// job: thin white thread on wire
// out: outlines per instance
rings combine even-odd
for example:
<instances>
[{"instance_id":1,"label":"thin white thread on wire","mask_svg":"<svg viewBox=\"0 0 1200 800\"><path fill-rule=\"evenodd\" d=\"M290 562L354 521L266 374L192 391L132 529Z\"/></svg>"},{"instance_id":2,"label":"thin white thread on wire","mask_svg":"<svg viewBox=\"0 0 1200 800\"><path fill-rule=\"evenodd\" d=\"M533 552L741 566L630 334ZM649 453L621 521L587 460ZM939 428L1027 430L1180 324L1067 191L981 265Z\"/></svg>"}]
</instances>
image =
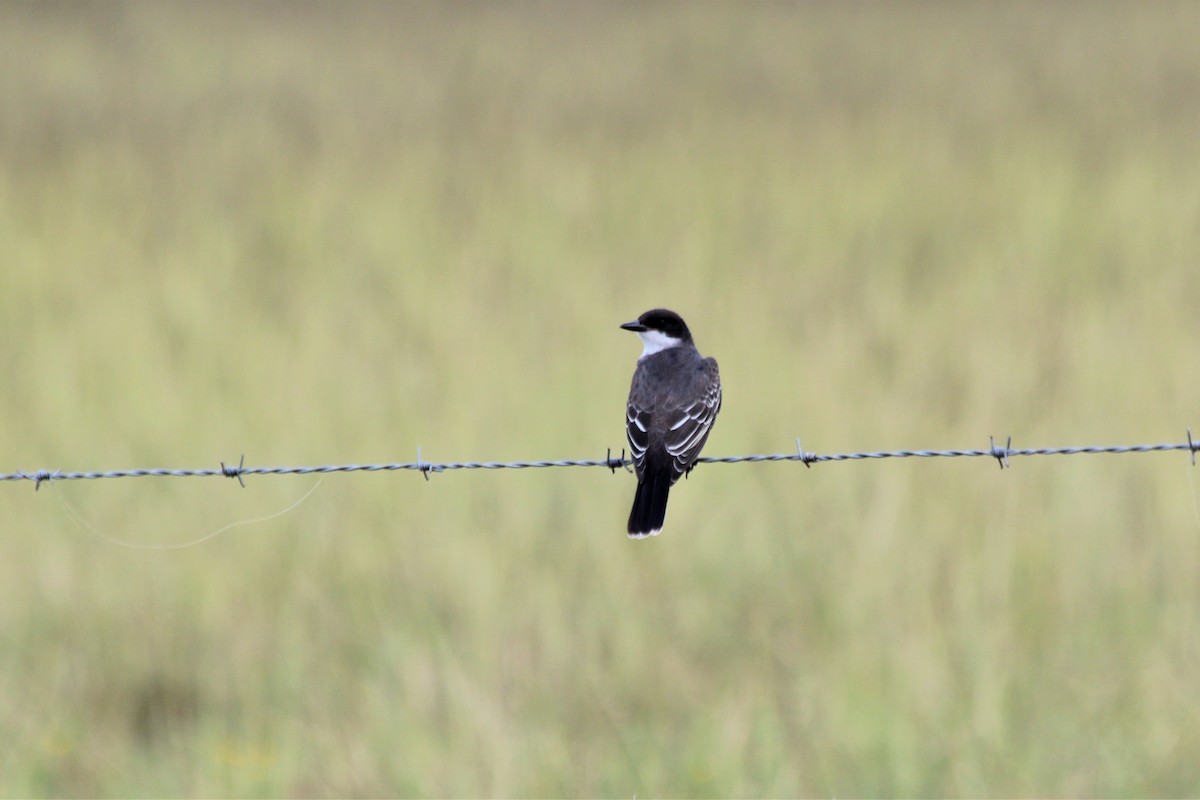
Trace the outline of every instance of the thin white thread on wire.
<instances>
[{"instance_id":1,"label":"thin white thread on wire","mask_svg":"<svg viewBox=\"0 0 1200 800\"><path fill-rule=\"evenodd\" d=\"M450 462L442 463L423 461L419 447L416 462L368 464L262 467L245 466L244 454L237 465L220 464L219 468L197 469L145 469L94 471L37 470L0 474L0 481L33 481L36 489L44 482L144 477L224 477L237 479L244 488L243 477L255 475L297 475L408 470L422 473L428 481L429 474L461 470L534 469L568 467L604 467L613 471L633 465L622 449L621 456L613 456L610 448L605 459L587 460L493 461ZM842 461L897 458L961 458L983 457L995 459L1002 469L1008 467L1010 458L1025 456L1095 454L1118 454L1175 451L1190 451L1193 466L1200 448L1200 441L1194 440L1189 427L1186 442L1172 443L1123 445L1094 445L1034 448L1012 448L1010 436L1005 445L997 445L993 438L988 449L942 450L928 449L821 454L804 451L797 438L797 452L788 453L698 458L697 463L724 464L799 461L810 467L816 463Z\"/></svg>"},{"instance_id":2,"label":"thin white thread on wire","mask_svg":"<svg viewBox=\"0 0 1200 800\"><path fill-rule=\"evenodd\" d=\"M55 493L64 511L81 527L107 543L130 550L153 551L165 551L185 549L205 543L233 529L272 520L290 512L306 501L324 481L322 476L305 494L285 508L263 516L235 521L185 542L161 544L132 542L116 538L102 532L71 505L59 492Z\"/></svg>"}]
</instances>

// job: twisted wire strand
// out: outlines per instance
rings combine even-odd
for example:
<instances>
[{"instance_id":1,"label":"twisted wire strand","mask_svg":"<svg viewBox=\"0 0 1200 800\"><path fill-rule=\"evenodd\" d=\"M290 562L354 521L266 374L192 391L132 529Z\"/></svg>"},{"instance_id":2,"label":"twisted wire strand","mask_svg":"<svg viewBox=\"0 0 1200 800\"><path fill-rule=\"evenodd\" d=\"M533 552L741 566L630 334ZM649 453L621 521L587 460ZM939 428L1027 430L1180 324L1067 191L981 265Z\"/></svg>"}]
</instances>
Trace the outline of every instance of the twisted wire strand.
<instances>
[{"instance_id":1,"label":"twisted wire strand","mask_svg":"<svg viewBox=\"0 0 1200 800\"><path fill-rule=\"evenodd\" d=\"M622 452L615 457L610 449L605 459L516 461L426 462L418 449L416 462L300 466L245 466L243 455L237 465L220 464L219 468L183 469L144 469L93 471L35 470L0 474L0 481L32 481L38 489L43 482L145 477L223 477L237 479L244 488L243 477L258 475L297 475L408 470L421 472L428 481L429 474L460 470L535 469L569 467L604 467L614 471L619 468L629 469L633 462ZM959 458L986 457L995 459L1002 469L1008 467L1010 458L1023 456L1138 453L1172 451L1190 451L1194 466L1200 444L1187 429L1187 442L1125 445L1093 445L1034 448L1011 448L1011 436L1005 445L997 445L993 439L989 449L942 450L926 449L819 454L804 451L797 439L797 452L698 458L697 463L726 464L799 461L807 465L825 462L899 458Z\"/></svg>"}]
</instances>

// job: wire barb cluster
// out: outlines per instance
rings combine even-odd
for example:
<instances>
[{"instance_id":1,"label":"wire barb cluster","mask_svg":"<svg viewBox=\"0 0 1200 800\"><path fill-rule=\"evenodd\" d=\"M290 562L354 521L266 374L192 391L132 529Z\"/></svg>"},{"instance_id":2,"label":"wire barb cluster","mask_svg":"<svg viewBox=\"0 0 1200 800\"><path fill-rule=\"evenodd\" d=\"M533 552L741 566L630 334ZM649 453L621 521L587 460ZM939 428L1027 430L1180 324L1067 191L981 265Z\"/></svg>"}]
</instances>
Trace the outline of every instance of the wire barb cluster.
<instances>
[{"instance_id":1,"label":"wire barb cluster","mask_svg":"<svg viewBox=\"0 0 1200 800\"><path fill-rule=\"evenodd\" d=\"M605 467L614 473L619 467L629 471L633 463L624 450L616 457L609 447L603 460L553 460L506 462L426 462L417 448L417 461L405 463L361 464L278 467L246 467L244 453L236 466L222 462L216 469L145 469L75 472L56 470L19 471L0 475L0 481L33 481L37 491L44 482L135 477L204 477L217 476L235 479L245 488L244 475L296 475L410 470L420 472L428 482L430 474L459 470L533 469L567 467ZM790 453L698 458L697 463L727 464L790 461L799 461L809 468L815 463L872 459L915 458L987 457L995 459L1002 470L1010 467L1010 457L1043 455L1116 454L1173 451L1189 451L1194 467L1200 444L1187 428L1187 442L1131 445L1097 445L1037 448L1013 448L1011 435L1002 447L990 436L988 449L966 450L904 450L819 454L805 451L797 437L795 453Z\"/></svg>"}]
</instances>

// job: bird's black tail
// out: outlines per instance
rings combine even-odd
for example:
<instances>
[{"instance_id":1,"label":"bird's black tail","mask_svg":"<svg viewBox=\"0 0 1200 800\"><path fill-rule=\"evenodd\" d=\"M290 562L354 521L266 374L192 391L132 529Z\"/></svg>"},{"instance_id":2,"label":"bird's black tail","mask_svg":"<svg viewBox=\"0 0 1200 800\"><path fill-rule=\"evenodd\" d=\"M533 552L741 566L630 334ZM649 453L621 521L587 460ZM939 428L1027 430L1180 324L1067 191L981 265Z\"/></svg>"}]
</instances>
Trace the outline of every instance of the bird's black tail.
<instances>
[{"instance_id":1,"label":"bird's black tail","mask_svg":"<svg viewBox=\"0 0 1200 800\"><path fill-rule=\"evenodd\" d=\"M627 528L629 536L633 538L642 538L658 534L664 523L669 492L671 485L671 476L669 470L660 472L648 470L638 484Z\"/></svg>"}]
</instances>

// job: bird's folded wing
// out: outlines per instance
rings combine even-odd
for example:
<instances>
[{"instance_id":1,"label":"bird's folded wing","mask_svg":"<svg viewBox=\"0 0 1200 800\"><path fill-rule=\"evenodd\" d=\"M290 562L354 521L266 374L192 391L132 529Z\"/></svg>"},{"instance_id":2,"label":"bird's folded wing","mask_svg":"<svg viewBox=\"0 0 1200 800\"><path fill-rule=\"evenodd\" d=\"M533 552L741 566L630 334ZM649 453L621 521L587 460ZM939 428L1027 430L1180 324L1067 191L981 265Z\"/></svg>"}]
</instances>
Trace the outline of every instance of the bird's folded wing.
<instances>
[{"instance_id":1,"label":"bird's folded wing","mask_svg":"<svg viewBox=\"0 0 1200 800\"><path fill-rule=\"evenodd\" d=\"M711 429L721 405L721 391L719 379L711 382L704 396L686 407L669 411L669 423L666 435L665 447L672 460L672 483L687 472L695 463Z\"/></svg>"},{"instance_id":2,"label":"bird's folded wing","mask_svg":"<svg viewBox=\"0 0 1200 800\"><path fill-rule=\"evenodd\" d=\"M627 406L627 437L637 472L640 477L642 473L644 461L649 444L649 435L648 431L651 420L651 411L646 409L639 409L631 401Z\"/></svg>"}]
</instances>

